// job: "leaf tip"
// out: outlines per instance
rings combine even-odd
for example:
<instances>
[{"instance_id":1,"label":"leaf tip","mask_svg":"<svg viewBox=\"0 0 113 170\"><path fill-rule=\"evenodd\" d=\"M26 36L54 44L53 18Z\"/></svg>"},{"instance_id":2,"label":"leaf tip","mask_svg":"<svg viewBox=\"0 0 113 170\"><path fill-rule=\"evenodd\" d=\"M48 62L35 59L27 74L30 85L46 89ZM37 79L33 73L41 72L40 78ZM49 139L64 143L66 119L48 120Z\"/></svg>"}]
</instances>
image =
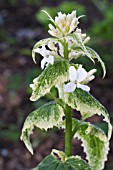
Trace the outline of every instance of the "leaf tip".
<instances>
[{"instance_id":1,"label":"leaf tip","mask_svg":"<svg viewBox=\"0 0 113 170\"><path fill-rule=\"evenodd\" d=\"M54 20L53 19L47 11L43 10L40 10L43 12L48 16L50 20L54 23Z\"/></svg>"},{"instance_id":2,"label":"leaf tip","mask_svg":"<svg viewBox=\"0 0 113 170\"><path fill-rule=\"evenodd\" d=\"M35 64L36 64L35 55L35 53L33 49L32 52L32 58Z\"/></svg>"}]
</instances>

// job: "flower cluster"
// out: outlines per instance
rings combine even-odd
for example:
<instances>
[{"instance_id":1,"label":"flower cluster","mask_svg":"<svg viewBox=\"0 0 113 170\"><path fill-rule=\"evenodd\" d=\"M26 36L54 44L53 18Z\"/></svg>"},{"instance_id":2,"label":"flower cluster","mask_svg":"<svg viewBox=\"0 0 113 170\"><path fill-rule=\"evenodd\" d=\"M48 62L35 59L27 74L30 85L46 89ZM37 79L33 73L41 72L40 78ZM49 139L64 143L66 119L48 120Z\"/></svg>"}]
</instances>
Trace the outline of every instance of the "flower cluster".
<instances>
[{"instance_id":1,"label":"flower cluster","mask_svg":"<svg viewBox=\"0 0 113 170\"><path fill-rule=\"evenodd\" d=\"M41 68L44 69L45 64L46 64L46 67L49 63L53 65L54 62L54 56L53 56L53 52L51 52L45 48L45 46L42 46L42 48L38 48L34 50L35 53L38 53L41 54L44 58L41 60ZM46 63L47 63L47 64Z\"/></svg>"},{"instance_id":2,"label":"flower cluster","mask_svg":"<svg viewBox=\"0 0 113 170\"><path fill-rule=\"evenodd\" d=\"M79 34L83 42L83 44L86 44L90 39L89 35L88 37L86 37L86 33L82 34L82 30L79 28L78 27L74 33L75 34Z\"/></svg>"},{"instance_id":3,"label":"flower cluster","mask_svg":"<svg viewBox=\"0 0 113 170\"><path fill-rule=\"evenodd\" d=\"M83 34L81 30L82 29L77 28L78 23L79 24L78 20L80 17L77 18L76 15L76 11L74 11L70 14L63 14L60 12L58 12L58 16L55 17L55 20L54 20L50 17L48 13L47 14L54 25L50 24L49 25L50 30L47 32L53 36L58 38L55 40L50 39L46 45L43 45L43 43L40 47L36 48L33 49L34 53L38 53L43 56L43 59L41 61L41 68L44 69L45 65L47 68L48 64L54 65L55 60L60 59L60 60L65 59L64 52L65 54L64 43L63 45L62 41L64 37L66 44L67 42L68 59L69 61L75 58L75 59L82 55L86 55L85 54L83 50L77 51L72 48L72 47L77 46L76 41L69 36L68 35L72 33L76 36L77 35L82 43L85 44L90 40L90 37L86 37L86 34ZM74 66L70 66L69 71L69 78L70 82L64 85L64 91L67 92L73 92L76 88L80 88L86 91L89 91L90 89L86 84L95 78L93 74L96 72L96 69L91 70L90 72L86 72L86 71L80 64L77 70L76 70ZM31 85L32 88L35 86Z\"/></svg>"},{"instance_id":4,"label":"flower cluster","mask_svg":"<svg viewBox=\"0 0 113 170\"><path fill-rule=\"evenodd\" d=\"M43 44L41 48L37 48L33 50L35 51L33 52L38 53L43 56L43 59L41 61L41 67L43 70L45 65L48 66L48 64L52 64L53 66L55 57L57 60L58 56L60 58L61 56L61 59L64 55L63 47L61 43L58 43L57 45L58 47L55 46L55 43L54 43L50 40L48 44L47 43L48 50L45 46L45 44L44 46Z\"/></svg>"},{"instance_id":5,"label":"flower cluster","mask_svg":"<svg viewBox=\"0 0 113 170\"><path fill-rule=\"evenodd\" d=\"M83 44L85 44L89 41L90 37L86 37L86 34L82 34L81 29L77 28L78 22L79 24L78 20L80 17L77 18L76 15L76 11L74 11L70 14L63 14L60 12L59 11L58 16L55 17L55 20L54 20L49 16L51 21L53 22L54 26L51 24L49 24L49 26L50 30L48 32L53 36L59 38L57 39L65 37L65 39L68 44L68 59L70 60L74 58L78 58L79 56L84 55L84 52L82 51L76 51L71 48L75 43L70 37L66 36L72 33L76 35L78 35L81 40ZM52 64L54 63L55 58L59 57L64 58L64 47L60 41L57 41L57 47L56 44L51 40L47 43L48 49L43 44L41 48L39 48L33 49L34 53L38 53L42 55L44 57L41 62L41 67L43 70L45 65L47 66L49 63ZM48 13L47 15L49 15Z\"/></svg>"},{"instance_id":6,"label":"flower cluster","mask_svg":"<svg viewBox=\"0 0 113 170\"><path fill-rule=\"evenodd\" d=\"M76 17L76 11L74 11L70 14L66 15L67 14L63 14L60 12L58 12L58 16L55 17L54 24L56 27L56 28L51 24L49 24L49 26L50 30L48 31L50 35L55 36L53 37L58 37L60 38L69 34L73 32L79 23L78 20L79 18Z\"/></svg>"},{"instance_id":7,"label":"flower cluster","mask_svg":"<svg viewBox=\"0 0 113 170\"><path fill-rule=\"evenodd\" d=\"M85 91L90 91L90 88L86 85L87 83L95 78L95 76L93 75L96 71L96 69L93 69L88 72L86 72L86 71L83 67L82 69L82 65L79 65L78 70L76 70L74 66L70 66L69 71L69 78L70 82L64 85L64 91L67 92L73 92L76 88L80 88Z\"/></svg>"}]
</instances>

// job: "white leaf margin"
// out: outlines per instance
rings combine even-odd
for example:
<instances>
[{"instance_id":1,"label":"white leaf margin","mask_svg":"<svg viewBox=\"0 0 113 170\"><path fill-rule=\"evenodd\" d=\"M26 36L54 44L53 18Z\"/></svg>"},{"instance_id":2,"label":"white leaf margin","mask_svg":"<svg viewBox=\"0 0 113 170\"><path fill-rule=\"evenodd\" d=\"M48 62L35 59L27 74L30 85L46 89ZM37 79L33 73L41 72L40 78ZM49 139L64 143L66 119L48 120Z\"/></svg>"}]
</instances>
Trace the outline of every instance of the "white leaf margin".
<instances>
[{"instance_id":1,"label":"white leaf margin","mask_svg":"<svg viewBox=\"0 0 113 170\"><path fill-rule=\"evenodd\" d=\"M54 127L55 126L59 128L61 125L63 120L64 114L63 108L57 103L53 101L54 102L50 102L46 104L29 114L24 123L21 136L20 138L25 144L27 148L31 153L32 155L33 153L33 151L32 146L30 142L30 135L31 135L34 128L35 127L46 130L47 131L49 129ZM50 105L50 110L49 117L45 117L48 116L48 115L45 116L46 109L47 107L47 110ZM43 114L39 116L38 117L38 112L40 113L42 108L42 111L45 106L45 110ZM52 107L56 107L57 111L57 112L56 114L56 110L52 110ZM55 115L58 114L57 120L55 120ZM37 117L36 115L37 114Z\"/></svg>"},{"instance_id":2,"label":"white leaf margin","mask_svg":"<svg viewBox=\"0 0 113 170\"><path fill-rule=\"evenodd\" d=\"M97 127L93 125L88 122L88 123L85 122L83 123L88 125L88 128L86 130L86 136L88 135L92 136L90 135L95 135L95 137L99 138L100 141L104 142L104 146L102 150L100 151L103 152L102 156L103 156L101 160L97 160L100 161L98 164L96 169L94 168L95 164L95 160L94 156L93 159L90 159L90 156L91 148L89 148L87 140L83 139L85 138L81 136L79 130L75 133L74 138L77 138L82 141L81 147L82 146L84 151L86 154L86 159L87 159L89 164L93 169L94 170L102 170L104 167L105 161L107 161L107 156L110 149L109 146L109 141L107 137L102 130ZM97 130L93 133L93 129ZM93 160L94 158L94 162Z\"/></svg>"}]
</instances>

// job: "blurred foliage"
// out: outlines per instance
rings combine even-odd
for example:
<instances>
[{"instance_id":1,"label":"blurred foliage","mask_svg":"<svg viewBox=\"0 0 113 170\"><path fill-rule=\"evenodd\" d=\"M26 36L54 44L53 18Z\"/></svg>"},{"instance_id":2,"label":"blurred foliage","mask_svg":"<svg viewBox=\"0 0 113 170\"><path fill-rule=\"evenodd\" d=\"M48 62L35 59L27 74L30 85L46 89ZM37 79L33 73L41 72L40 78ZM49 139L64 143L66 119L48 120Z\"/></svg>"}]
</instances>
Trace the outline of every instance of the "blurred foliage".
<instances>
[{"instance_id":1,"label":"blurred foliage","mask_svg":"<svg viewBox=\"0 0 113 170\"><path fill-rule=\"evenodd\" d=\"M41 1L39 0L26 0L26 3L29 5L40 5L41 3Z\"/></svg>"},{"instance_id":2,"label":"blurred foliage","mask_svg":"<svg viewBox=\"0 0 113 170\"><path fill-rule=\"evenodd\" d=\"M41 4L41 1L37 0L24 0L23 3L23 4L32 5L30 6L34 5L38 5ZM21 2L22 4L22 0L21 1L17 0L3 0L6 1L8 6L16 6L20 4Z\"/></svg>"},{"instance_id":3,"label":"blurred foliage","mask_svg":"<svg viewBox=\"0 0 113 170\"><path fill-rule=\"evenodd\" d=\"M113 36L112 32L113 28L113 3L108 2L110 1L107 1L103 2L105 1L92 0L92 1L100 12L102 16L102 18L103 19L94 21L90 29L90 33L94 36L97 36L98 40L101 39L101 41L103 40L107 40L105 41L109 40L113 41Z\"/></svg>"},{"instance_id":4,"label":"blurred foliage","mask_svg":"<svg viewBox=\"0 0 113 170\"><path fill-rule=\"evenodd\" d=\"M2 130L0 133L0 137L1 139L5 139L11 141L15 141L19 140L20 134L20 130L16 131L18 130L13 130L9 128L10 129Z\"/></svg>"},{"instance_id":5,"label":"blurred foliage","mask_svg":"<svg viewBox=\"0 0 113 170\"><path fill-rule=\"evenodd\" d=\"M112 58L113 54L113 48L110 47L113 46L113 36L112 32L113 22L113 3L111 3L107 0L100 1L96 0L91 0L96 7L99 12L100 12L101 18L100 20L97 16L97 18L89 28L89 30L88 31L91 37L92 41L90 41L92 46L97 50L102 57L107 69L107 74L112 75L112 68L113 62ZM100 68L98 68L98 69L100 73Z\"/></svg>"},{"instance_id":6,"label":"blurred foliage","mask_svg":"<svg viewBox=\"0 0 113 170\"><path fill-rule=\"evenodd\" d=\"M1 120L0 121L0 129L2 129L0 132L0 139L4 139L5 137L6 140L13 141L17 141L18 140L20 136L20 132L18 128L17 129L17 125L11 124L8 126L8 130L5 123Z\"/></svg>"},{"instance_id":7,"label":"blurred foliage","mask_svg":"<svg viewBox=\"0 0 113 170\"><path fill-rule=\"evenodd\" d=\"M41 7L41 8L36 14L36 18L38 21L39 22L43 25L46 30L48 29L48 25L50 22L51 21L47 20L47 16L40 10L44 10L46 11L54 18L56 16L57 12L61 12L60 11L63 13L67 13L65 14L70 13L74 10L77 9L77 14L78 16L81 15L85 14L85 7L82 5L76 2L72 2L64 1L66 2L62 2L58 7L47 7L45 6Z\"/></svg>"},{"instance_id":8,"label":"blurred foliage","mask_svg":"<svg viewBox=\"0 0 113 170\"><path fill-rule=\"evenodd\" d=\"M18 4L18 0L7 0L7 4L10 6L16 6L14 5Z\"/></svg>"},{"instance_id":9,"label":"blurred foliage","mask_svg":"<svg viewBox=\"0 0 113 170\"><path fill-rule=\"evenodd\" d=\"M21 88L21 75L18 73L14 75L9 77L8 89L11 90L17 90Z\"/></svg>"},{"instance_id":10,"label":"blurred foliage","mask_svg":"<svg viewBox=\"0 0 113 170\"><path fill-rule=\"evenodd\" d=\"M22 48L20 51L20 54L23 55L27 56L31 56L31 49L26 48Z\"/></svg>"}]
</instances>

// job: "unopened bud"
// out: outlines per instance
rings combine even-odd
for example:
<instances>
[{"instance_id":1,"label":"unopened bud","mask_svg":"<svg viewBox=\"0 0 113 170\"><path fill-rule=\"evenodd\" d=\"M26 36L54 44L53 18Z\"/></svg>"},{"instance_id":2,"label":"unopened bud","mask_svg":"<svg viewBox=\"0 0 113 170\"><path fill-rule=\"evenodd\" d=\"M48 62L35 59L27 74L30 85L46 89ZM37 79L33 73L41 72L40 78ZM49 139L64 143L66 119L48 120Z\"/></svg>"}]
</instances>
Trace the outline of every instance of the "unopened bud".
<instances>
[{"instance_id":1,"label":"unopened bud","mask_svg":"<svg viewBox=\"0 0 113 170\"><path fill-rule=\"evenodd\" d=\"M96 71L96 69L93 69L89 71L87 77L89 77L93 75Z\"/></svg>"},{"instance_id":2,"label":"unopened bud","mask_svg":"<svg viewBox=\"0 0 113 170\"><path fill-rule=\"evenodd\" d=\"M84 41L83 43L86 44L90 39L89 35Z\"/></svg>"}]
</instances>

